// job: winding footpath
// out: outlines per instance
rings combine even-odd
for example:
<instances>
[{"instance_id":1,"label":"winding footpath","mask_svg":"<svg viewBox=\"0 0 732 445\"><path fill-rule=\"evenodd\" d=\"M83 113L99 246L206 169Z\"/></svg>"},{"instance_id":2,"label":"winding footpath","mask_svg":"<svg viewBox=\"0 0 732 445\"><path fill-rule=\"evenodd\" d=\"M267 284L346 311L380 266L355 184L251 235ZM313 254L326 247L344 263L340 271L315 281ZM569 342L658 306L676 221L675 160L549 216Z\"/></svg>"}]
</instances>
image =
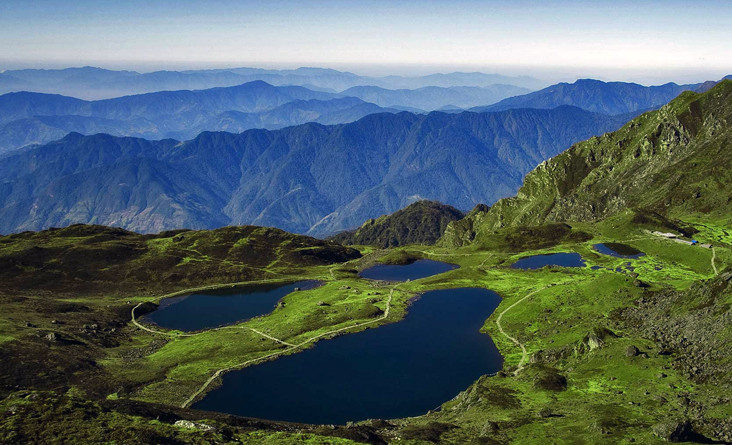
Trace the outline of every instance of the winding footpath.
<instances>
[{"instance_id":1,"label":"winding footpath","mask_svg":"<svg viewBox=\"0 0 732 445\"><path fill-rule=\"evenodd\" d=\"M524 365L527 360L527 351L525 346L516 339L505 332L501 325L501 320L504 315L510 310L525 300L539 292L552 286L550 285L533 291L514 303L503 311L498 317L496 321L496 324L501 334L503 335L515 344L521 348L522 352L522 357L514 374L517 375L524 367Z\"/></svg>"}]
</instances>

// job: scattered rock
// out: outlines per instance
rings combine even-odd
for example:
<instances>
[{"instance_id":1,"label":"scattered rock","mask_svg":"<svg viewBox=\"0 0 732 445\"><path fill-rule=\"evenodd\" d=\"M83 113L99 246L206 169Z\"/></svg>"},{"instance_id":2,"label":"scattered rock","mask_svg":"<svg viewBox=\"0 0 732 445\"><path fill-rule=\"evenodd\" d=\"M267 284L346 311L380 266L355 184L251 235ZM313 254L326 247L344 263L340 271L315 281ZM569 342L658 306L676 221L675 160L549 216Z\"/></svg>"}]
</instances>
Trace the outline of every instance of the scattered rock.
<instances>
[{"instance_id":1,"label":"scattered rock","mask_svg":"<svg viewBox=\"0 0 732 445\"><path fill-rule=\"evenodd\" d=\"M54 342L60 340L59 335L57 335L57 334L53 332L48 334L45 337L46 340Z\"/></svg>"},{"instance_id":2,"label":"scattered rock","mask_svg":"<svg viewBox=\"0 0 732 445\"><path fill-rule=\"evenodd\" d=\"M665 378L668 376L665 373L661 372L660 372L656 374L656 378Z\"/></svg>"},{"instance_id":3,"label":"scattered rock","mask_svg":"<svg viewBox=\"0 0 732 445\"><path fill-rule=\"evenodd\" d=\"M295 290L293 291L301 291L301 288L297 287L293 289Z\"/></svg>"},{"instance_id":4,"label":"scattered rock","mask_svg":"<svg viewBox=\"0 0 732 445\"><path fill-rule=\"evenodd\" d=\"M323 301L318 301L317 304L319 306L329 306L329 304Z\"/></svg>"},{"instance_id":5,"label":"scattered rock","mask_svg":"<svg viewBox=\"0 0 732 445\"><path fill-rule=\"evenodd\" d=\"M340 286L339 290L346 290L351 289L351 287L347 285L345 285L341 287Z\"/></svg>"},{"instance_id":6,"label":"scattered rock","mask_svg":"<svg viewBox=\"0 0 732 445\"><path fill-rule=\"evenodd\" d=\"M177 420L174 425L178 427L190 429L196 429L202 431L215 431L218 430L214 427L206 424L200 423L196 423L191 421L185 420Z\"/></svg>"}]
</instances>

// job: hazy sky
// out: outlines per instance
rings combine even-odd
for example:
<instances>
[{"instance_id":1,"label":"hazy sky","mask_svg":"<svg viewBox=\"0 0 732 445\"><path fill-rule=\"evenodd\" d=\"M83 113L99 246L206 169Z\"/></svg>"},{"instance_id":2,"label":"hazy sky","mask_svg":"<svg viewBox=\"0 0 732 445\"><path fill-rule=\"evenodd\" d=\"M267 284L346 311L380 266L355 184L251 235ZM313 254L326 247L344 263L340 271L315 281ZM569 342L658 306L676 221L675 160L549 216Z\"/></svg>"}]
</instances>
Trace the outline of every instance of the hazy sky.
<instances>
[{"instance_id":1,"label":"hazy sky","mask_svg":"<svg viewBox=\"0 0 732 445\"><path fill-rule=\"evenodd\" d=\"M677 1L528 0L506 1L449 0L399 1L365 0L347 1L325 0L209 1L187 0L0 0L0 68L77 66L87 64L111 68L147 70L164 68L246 66L276 67L323 66L348 69L363 74L416 71L479 70L552 76L591 75L602 78L713 76L732 73L732 0Z\"/></svg>"}]
</instances>

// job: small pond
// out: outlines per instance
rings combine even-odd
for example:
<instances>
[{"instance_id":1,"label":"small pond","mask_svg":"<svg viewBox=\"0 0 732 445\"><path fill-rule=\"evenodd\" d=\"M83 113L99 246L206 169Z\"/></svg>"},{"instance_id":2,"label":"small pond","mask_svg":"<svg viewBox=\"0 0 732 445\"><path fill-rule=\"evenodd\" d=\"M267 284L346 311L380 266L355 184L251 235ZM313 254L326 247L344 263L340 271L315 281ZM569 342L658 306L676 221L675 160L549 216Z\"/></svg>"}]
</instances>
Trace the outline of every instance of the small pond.
<instances>
[{"instance_id":1,"label":"small pond","mask_svg":"<svg viewBox=\"0 0 732 445\"><path fill-rule=\"evenodd\" d=\"M265 419L319 424L340 424L372 418L386 419L420 415L448 401L467 388L482 375L501 370L503 359L490 337L479 331L501 300L497 294L486 289L462 288L426 292L412 304L403 321L319 342L311 349L223 375L223 385L192 406L194 408Z\"/></svg>"},{"instance_id":2,"label":"small pond","mask_svg":"<svg viewBox=\"0 0 732 445\"><path fill-rule=\"evenodd\" d=\"M631 259L636 259L646 255L643 252L629 245L618 243L603 243L601 244L596 244L592 247L599 253L620 258Z\"/></svg>"},{"instance_id":3,"label":"small pond","mask_svg":"<svg viewBox=\"0 0 732 445\"><path fill-rule=\"evenodd\" d=\"M374 280L395 281L399 281L414 280L440 274L460 267L457 265L426 259L421 259L407 265L377 265L363 271L359 275L360 277Z\"/></svg>"},{"instance_id":4,"label":"small pond","mask_svg":"<svg viewBox=\"0 0 732 445\"><path fill-rule=\"evenodd\" d=\"M154 323L165 328L186 331L193 331L216 327L266 314L272 311L277 302L283 297L298 288L303 289L310 289L320 285L318 281L307 280L288 284L268 284L204 291L178 297L169 298L162 300L158 309L144 317L143 320Z\"/></svg>"},{"instance_id":5,"label":"small pond","mask_svg":"<svg viewBox=\"0 0 732 445\"><path fill-rule=\"evenodd\" d=\"M561 252L559 253L536 255L525 257L520 259L511 265L511 268L518 269L532 270L551 265L565 267L585 267L586 265L580 254L576 253Z\"/></svg>"}]
</instances>

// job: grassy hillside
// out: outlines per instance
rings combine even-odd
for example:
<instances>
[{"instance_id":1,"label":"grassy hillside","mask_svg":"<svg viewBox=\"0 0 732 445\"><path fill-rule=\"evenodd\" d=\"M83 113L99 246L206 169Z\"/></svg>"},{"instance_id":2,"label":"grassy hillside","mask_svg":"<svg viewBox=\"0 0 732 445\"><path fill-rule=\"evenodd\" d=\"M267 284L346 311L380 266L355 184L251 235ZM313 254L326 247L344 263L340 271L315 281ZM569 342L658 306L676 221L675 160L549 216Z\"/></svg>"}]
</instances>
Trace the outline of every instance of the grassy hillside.
<instances>
[{"instance_id":1,"label":"grassy hillside","mask_svg":"<svg viewBox=\"0 0 732 445\"><path fill-rule=\"evenodd\" d=\"M728 123L732 120L732 81L724 81L703 94L687 92L657 111L647 113L631 121L619 130L575 145L565 152L543 163L527 176L516 197L501 200L486 212L475 212L471 221L452 226L446 231L445 242L456 246L472 238L465 228L470 224L478 239L501 227L534 225L559 221L596 221L633 209L671 219L684 216L715 220L730 214L730 191L732 187L731 162L728 149L732 144L732 131Z\"/></svg>"}]
</instances>

